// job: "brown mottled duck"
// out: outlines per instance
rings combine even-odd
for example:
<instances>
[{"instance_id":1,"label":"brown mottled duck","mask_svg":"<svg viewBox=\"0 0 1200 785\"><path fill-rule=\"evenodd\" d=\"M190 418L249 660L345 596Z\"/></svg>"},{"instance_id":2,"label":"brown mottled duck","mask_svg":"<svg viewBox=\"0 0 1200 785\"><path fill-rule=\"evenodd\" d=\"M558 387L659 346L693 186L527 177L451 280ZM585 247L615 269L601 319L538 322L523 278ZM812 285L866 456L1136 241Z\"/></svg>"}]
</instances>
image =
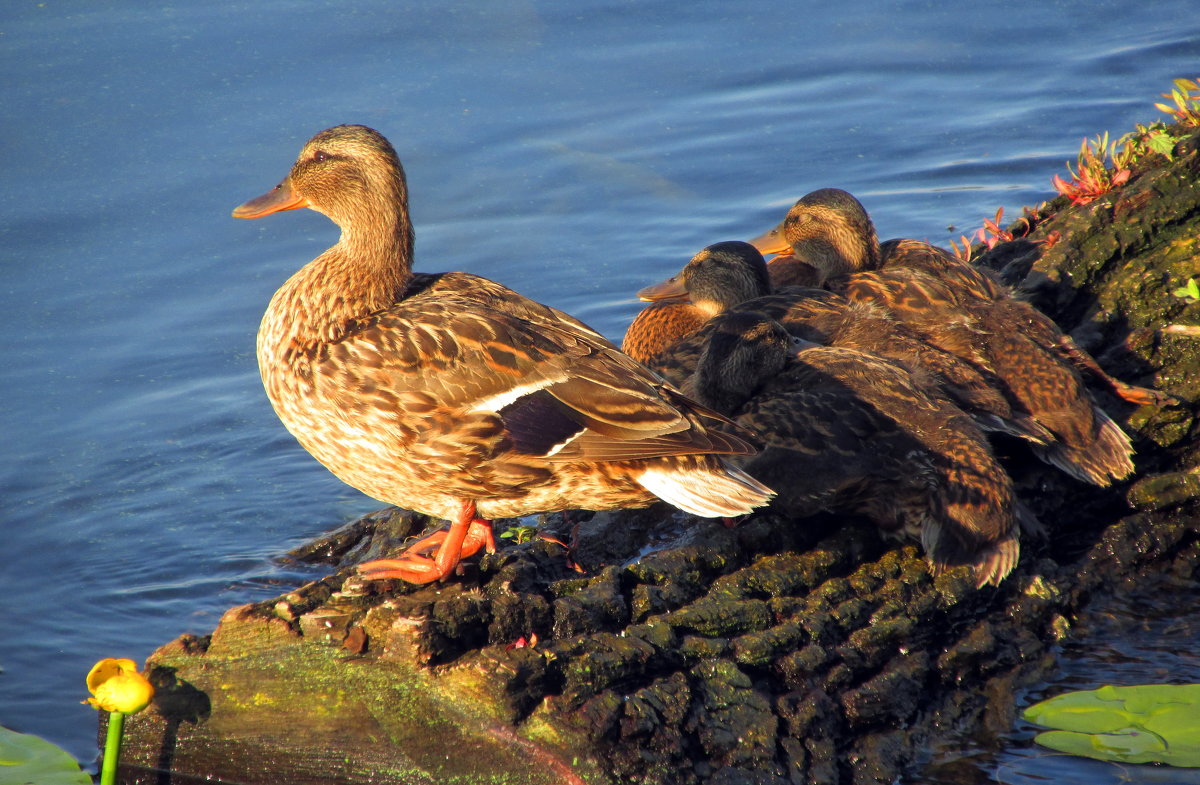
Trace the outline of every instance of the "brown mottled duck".
<instances>
[{"instance_id":1,"label":"brown mottled duck","mask_svg":"<svg viewBox=\"0 0 1200 785\"><path fill-rule=\"evenodd\" d=\"M694 256L678 275L641 290L638 296L656 304L683 296L700 326L714 315L732 309L757 311L782 323L793 335L816 343L863 351L899 362L925 384L935 384L987 430L1003 431L1043 445L1053 438L1029 418L1014 411L997 387L999 382L952 354L927 343L872 302L851 302L839 294L810 287L785 287L775 291L770 267L754 247L744 242L728 241L709 246ZM678 385L693 371L700 346L692 337L699 328L688 325L672 334L659 322L654 333L663 348L643 360ZM626 333L626 344L632 340L642 345L648 341L639 334L642 326L636 319Z\"/></svg>"},{"instance_id":2,"label":"brown mottled duck","mask_svg":"<svg viewBox=\"0 0 1200 785\"><path fill-rule=\"evenodd\" d=\"M861 351L817 345L792 336L784 326L755 311L727 311L713 318L700 333L704 340L695 371L684 389L700 401L760 433L767 447L742 462L748 472L777 490L776 505L797 517L824 511L862 514L889 533L905 533L919 540L936 571L955 565L971 565L978 585L997 584L1012 570L1019 557L1019 536L1011 481L992 455L989 444L974 422L951 402L915 382L911 374L897 363Z\"/></svg>"},{"instance_id":3,"label":"brown mottled duck","mask_svg":"<svg viewBox=\"0 0 1200 785\"><path fill-rule=\"evenodd\" d=\"M1116 393L1139 403L1160 402L1158 394L1113 380L1046 316L1022 301L982 271L929 244L913 240L896 240L880 245L872 222L860 202L844 190L828 188L809 193L795 204L779 226L753 241L765 253L785 251L819 269L823 286L845 294L851 301L876 303L928 343L960 357L999 381L1013 409L1026 415L1052 437L1048 444L1034 447L1039 456L1078 479L1104 486L1133 472L1132 449L1128 436L1096 403L1085 386L1082 372L1099 379Z\"/></svg>"},{"instance_id":4,"label":"brown mottled duck","mask_svg":"<svg viewBox=\"0 0 1200 785\"><path fill-rule=\"evenodd\" d=\"M360 575L424 583L447 577L462 558L493 544L489 519L571 508L605 509L646 506L660 498L693 514L712 517L737 516L767 503L773 492L727 461L728 457L754 454L750 433L691 401L577 320L481 277L464 273L416 274L412 272L413 236L405 175L393 147L381 134L362 125L344 125L322 131L305 144L289 174L275 189L234 209L234 217L253 218L304 206L325 214L342 229L338 242L293 275L273 296L258 333L258 360L267 394L285 426L308 451L343 481L378 499L451 521L450 529L425 537L396 558L361 564Z\"/></svg>"}]
</instances>

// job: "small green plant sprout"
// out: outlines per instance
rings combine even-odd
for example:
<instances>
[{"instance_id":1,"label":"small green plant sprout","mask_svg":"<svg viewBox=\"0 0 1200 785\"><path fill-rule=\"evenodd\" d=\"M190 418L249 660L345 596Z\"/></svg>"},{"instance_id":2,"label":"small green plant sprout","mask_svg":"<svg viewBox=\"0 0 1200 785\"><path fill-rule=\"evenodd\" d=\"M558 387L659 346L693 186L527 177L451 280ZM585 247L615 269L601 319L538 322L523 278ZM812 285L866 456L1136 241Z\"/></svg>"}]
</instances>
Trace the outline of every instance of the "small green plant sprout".
<instances>
[{"instance_id":1,"label":"small green plant sprout","mask_svg":"<svg viewBox=\"0 0 1200 785\"><path fill-rule=\"evenodd\" d=\"M992 219L984 219L984 225L976 232L976 238L986 246L989 250L993 248L1000 242L1007 242L1014 239L1013 234L1000 226L1003 216L1004 209L1001 205Z\"/></svg>"},{"instance_id":2,"label":"small green plant sprout","mask_svg":"<svg viewBox=\"0 0 1200 785\"><path fill-rule=\"evenodd\" d=\"M970 239L964 235L960 235L960 239L962 243L961 249L954 239L949 240L954 255L960 260L965 263L970 263L973 255Z\"/></svg>"},{"instance_id":3,"label":"small green plant sprout","mask_svg":"<svg viewBox=\"0 0 1200 785\"><path fill-rule=\"evenodd\" d=\"M1181 79L1174 80L1175 89L1170 93L1160 94L1165 98L1173 100L1174 106L1162 103L1155 103L1156 108L1169 115L1179 122L1184 124L1193 126L1200 125L1200 85L1197 80Z\"/></svg>"},{"instance_id":4,"label":"small green plant sprout","mask_svg":"<svg viewBox=\"0 0 1200 785\"><path fill-rule=\"evenodd\" d=\"M1068 172L1071 178L1068 182L1056 174L1051 181L1055 190L1069 198L1073 204L1080 205L1087 204L1128 181L1131 175L1129 167L1131 159L1127 149L1119 149L1115 142L1110 145L1108 133L1106 132L1092 140L1084 139L1077 157L1076 168L1072 170L1071 163L1067 163ZM1106 159L1113 159L1114 167L1109 169Z\"/></svg>"},{"instance_id":5,"label":"small green plant sprout","mask_svg":"<svg viewBox=\"0 0 1200 785\"><path fill-rule=\"evenodd\" d=\"M1003 216L1004 209L1001 205L993 219L984 219L982 228L978 229L975 234L975 240L983 244L989 250L993 249L998 243L1014 240L1013 234L999 226ZM963 235L959 237L963 245L961 249L952 238L950 242L955 256L964 262L970 263L973 255L972 242L967 236Z\"/></svg>"},{"instance_id":6,"label":"small green plant sprout","mask_svg":"<svg viewBox=\"0 0 1200 785\"><path fill-rule=\"evenodd\" d=\"M516 544L523 544L532 540L535 536L537 532L537 527L517 524L511 527L501 534L501 538L512 540Z\"/></svg>"},{"instance_id":7,"label":"small green plant sprout","mask_svg":"<svg viewBox=\"0 0 1200 785\"><path fill-rule=\"evenodd\" d=\"M1200 301L1200 287L1195 278L1190 278L1184 286L1177 288L1173 291L1174 296L1181 298L1190 304Z\"/></svg>"},{"instance_id":8,"label":"small green plant sprout","mask_svg":"<svg viewBox=\"0 0 1200 785\"><path fill-rule=\"evenodd\" d=\"M1128 157L1131 165L1139 161L1147 154L1154 153L1162 155L1169 160L1173 160L1175 146L1183 137L1172 134L1162 122L1155 122L1148 126L1141 124L1136 124L1135 129L1119 138L1117 143Z\"/></svg>"},{"instance_id":9,"label":"small green plant sprout","mask_svg":"<svg viewBox=\"0 0 1200 785\"><path fill-rule=\"evenodd\" d=\"M1033 211L1028 207L1023 208L1023 214L1013 225L1017 230L1001 228L1003 218L1004 208L1000 207L992 219L984 218L983 225L974 235L977 242L982 243L989 251L1002 242L1007 242L1026 236L1035 229L1040 221L1038 214L1044 205ZM963 234L960 238L962 244L962 248L951 238L950 243L955 256L963 262L970 263L973 255L972 240ZM1030 241L1036 244L1043 244L1048 248L1052 247L1058 240L1060 236L1058 232L1052 232L1045 239Z\"/></svg>"}]
</instances>

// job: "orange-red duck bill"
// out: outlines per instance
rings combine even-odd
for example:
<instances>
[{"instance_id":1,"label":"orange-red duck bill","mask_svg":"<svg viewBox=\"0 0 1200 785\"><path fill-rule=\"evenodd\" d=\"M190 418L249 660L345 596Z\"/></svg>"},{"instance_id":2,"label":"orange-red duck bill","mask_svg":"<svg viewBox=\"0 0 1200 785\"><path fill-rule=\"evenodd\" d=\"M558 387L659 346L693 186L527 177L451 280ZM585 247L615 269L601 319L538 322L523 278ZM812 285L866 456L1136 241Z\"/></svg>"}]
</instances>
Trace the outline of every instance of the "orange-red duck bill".
<instances>
[{"instance_id":1,"label":"orange-red duck bill","mask_svg":"<svg viewBox=\"0 0 1200 785\"><path fill-rule=\"evenodd\" d=\"M294 192L286 181L267 193L243 203L232 211L232 216L236 218L252 219L278 212L301 208L310 206L308 200Z\"/></svg>"}]
</instances>

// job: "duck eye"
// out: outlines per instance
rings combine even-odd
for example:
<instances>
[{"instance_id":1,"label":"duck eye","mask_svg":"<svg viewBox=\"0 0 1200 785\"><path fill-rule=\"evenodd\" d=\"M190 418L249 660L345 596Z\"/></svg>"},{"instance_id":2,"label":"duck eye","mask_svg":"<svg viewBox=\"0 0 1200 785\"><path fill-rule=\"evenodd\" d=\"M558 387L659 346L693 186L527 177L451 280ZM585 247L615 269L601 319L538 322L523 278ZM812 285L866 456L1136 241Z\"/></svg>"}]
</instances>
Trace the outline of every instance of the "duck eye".
<instances>
[{"instance_id":1,"label":"duck eye","mask_svg":"<svg viewBox=\"0 0 1200 785\"><path fill-rule=\"evenodd\" d=\"M312 155L313 160L317 162L321 162L326 160L330 157L328 153L322 150L318 150Z\"/></svg>"}]
</instances>

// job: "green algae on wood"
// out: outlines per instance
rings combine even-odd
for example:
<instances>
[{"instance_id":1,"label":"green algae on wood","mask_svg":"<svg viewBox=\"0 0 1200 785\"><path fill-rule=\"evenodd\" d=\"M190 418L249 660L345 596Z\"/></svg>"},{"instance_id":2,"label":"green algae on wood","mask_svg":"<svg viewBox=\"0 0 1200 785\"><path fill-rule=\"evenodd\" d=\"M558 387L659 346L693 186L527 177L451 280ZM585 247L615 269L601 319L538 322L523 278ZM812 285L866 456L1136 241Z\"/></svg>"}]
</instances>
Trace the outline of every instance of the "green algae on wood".
<instances>
[{"instance_id":1,"label":"green algae on wood","mask_svg":"<svg viewBox=\"0 0 1200 785\"><path fill-rule=\"evenodd\" d=\"M182 692L191 693L190 701L166 711L132 717L129 725L152 724L133 736L143 741L170 738L174 753L169 765L204 772L216 782L274 782L253 779L254 767L242 756L270 753L267 774L282 765L292 783L327 781L536 785L565 782L600 782L567 750L561 730L537 720L515 731L493 691L499 682L467 664L433 671L420 666L415 657L391 656L368 659L348 653L344 648L297 635L282 620L263 617L248 605L228 612L203 653L169 645L153 655L149 664L159 683L168 685L165 705ZM127 758L163 762L158 749L127 749ZM402 624L393 633L405 637Z\"/></svg>"}]
</instances>

